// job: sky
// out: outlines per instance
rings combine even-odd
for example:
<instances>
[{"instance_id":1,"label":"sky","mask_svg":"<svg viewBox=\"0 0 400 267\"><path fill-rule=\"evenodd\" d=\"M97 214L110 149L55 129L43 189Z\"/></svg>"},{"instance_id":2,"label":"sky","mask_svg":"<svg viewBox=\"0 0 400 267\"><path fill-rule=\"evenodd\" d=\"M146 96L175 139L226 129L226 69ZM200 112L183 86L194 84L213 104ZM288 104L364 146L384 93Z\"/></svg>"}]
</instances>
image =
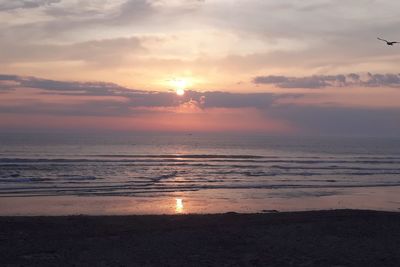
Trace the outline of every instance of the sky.
<instances>
[{"instance_id":1,"label":"sky","mask_svg":"<svg viewBox=\"0 0 400 267\"><path fill-rule=\"evenodd\" d=\"M121 0L0 0L0 132L82 131L131 132L218 132L278 134L400 136L400 45L388 46L376 37L400 41L400 1L390 0ZM177 94L177 90L184 91L183 95Z\"/></svg>"}]
</instances>

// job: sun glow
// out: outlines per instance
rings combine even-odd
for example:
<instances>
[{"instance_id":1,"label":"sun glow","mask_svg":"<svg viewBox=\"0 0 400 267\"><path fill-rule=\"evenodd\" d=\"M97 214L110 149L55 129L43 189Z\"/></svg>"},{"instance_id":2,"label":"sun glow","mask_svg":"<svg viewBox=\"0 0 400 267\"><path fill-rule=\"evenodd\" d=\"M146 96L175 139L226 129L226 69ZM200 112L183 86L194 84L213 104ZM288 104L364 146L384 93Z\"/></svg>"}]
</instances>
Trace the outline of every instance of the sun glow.
<instances>
[{"instance_id":1,"label":"sun glow","mask_svg":"<svg viewBox=\"0 0 400 267\"><path fill-rule=\"evenodd\" d=\"M185 89L187 85L187 81L186 80L178 79L176 80L174 80L173 83L176 88L180 88Z\"/></svg>"},{"instance_id":2,"label":"sun glow","mask_svg":"<svg viewBox=\"0 0 400 267\"><path fill-rule=\"evenodd\" d=\"M169 80L170 87L171 86L172 86L178 96L183 96L185 93L186 88L192 85L192 81L189 79L185 79L177 78L175 79Z\"/></svg>"}]
</instances>

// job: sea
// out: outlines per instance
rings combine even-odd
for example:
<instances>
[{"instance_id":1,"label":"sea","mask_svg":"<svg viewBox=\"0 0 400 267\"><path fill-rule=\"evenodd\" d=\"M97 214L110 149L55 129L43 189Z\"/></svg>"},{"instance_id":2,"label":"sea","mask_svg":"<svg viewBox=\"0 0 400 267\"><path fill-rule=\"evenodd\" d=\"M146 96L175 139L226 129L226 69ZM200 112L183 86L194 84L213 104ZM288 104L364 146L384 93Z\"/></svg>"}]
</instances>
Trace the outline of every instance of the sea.
<instances>
[{"instance_id":1,"label":"sea","mask_svg":"<svg viewBox=\"0 0 400 267\"><path fill-rule=\"evenodd\" d=\"M398 211L400 207L400 138L352 137L269 136L265 135L172 133L164 134L145 133L135 134L0 134L0 215L62 215L167 214L247 212L272 212L329 209L368 209Z\"/></svg>"}]
</instances>

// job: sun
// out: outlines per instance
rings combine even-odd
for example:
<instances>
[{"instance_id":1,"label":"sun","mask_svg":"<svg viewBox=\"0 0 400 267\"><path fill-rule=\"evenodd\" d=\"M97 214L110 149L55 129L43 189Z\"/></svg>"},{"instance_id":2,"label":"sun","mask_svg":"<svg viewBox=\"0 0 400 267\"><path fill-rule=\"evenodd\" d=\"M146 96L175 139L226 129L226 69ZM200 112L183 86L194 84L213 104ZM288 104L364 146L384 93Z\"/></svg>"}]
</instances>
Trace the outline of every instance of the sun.
<instances>
[{"instance_id":1,"label":"sun","mask_svg":"<svg viewBox=\"0 0 400 267\"><path fill-rule=\"evenodd\" d=\"M177 88L176 90L176 94L179 96L183 96L185 94L185 90L182 88Z\"/></svg>"},{"instance_id":2,"label":"sun","mask_svg":"<svg viewBox=\"0 0 400 267\"><path fill-rule=\"evenodd\" d=\"M185 94L185 90L187 85L187 81L185 80L179 79L175 79L174 81L173 79L173 84L176 89L176 94L180 96L183 96Z\"/></svg>"},{"instance_id":3,"label":"sun","mask_svg":"<svg viewBox=\"0 0 400 267\"><path fill-rule=\"evenodd\" d=\"M189 86L189 81L186 79L172 79L171 81L170 79L170 84L175 90L177 95L179 96L183 96L185 93L186 88Z\"/></svg>"}]
</instances>

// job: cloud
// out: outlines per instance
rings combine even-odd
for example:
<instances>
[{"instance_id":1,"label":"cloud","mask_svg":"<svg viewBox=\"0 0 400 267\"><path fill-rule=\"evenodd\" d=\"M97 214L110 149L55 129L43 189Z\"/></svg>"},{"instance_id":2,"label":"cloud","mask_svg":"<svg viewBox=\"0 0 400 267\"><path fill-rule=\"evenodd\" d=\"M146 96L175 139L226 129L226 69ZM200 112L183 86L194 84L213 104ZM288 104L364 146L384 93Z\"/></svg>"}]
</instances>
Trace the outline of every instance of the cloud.
<instances>
[{"instance_id":1,"label":"cloud","mask_svg":"<svg viewBox=\"0 0 400 267\"><path fill-rule=\"evenodd\" d=\"M189 110L212 108L257 108L264 109L269 107L274 104L277 100L284 98L298 97L298 94L251 93L236 93L212 91L201 92L188 90L183 97L177 96L175 92L164 92L140 90L123 87L113 83L95 82L86 82L60 81L13 75L0 75L0 80L4 85L7 84L7 90L12 90L16 91L16 97L22 91L35 95L28 102L24 102L19 105L15 104L11 105L3 105L0 112L17 113L48 113L84 115L96 115L103 116L107 114L115 116L128 116L137 112L137 108L183 107L184 109ZM60 96L76 99L75 104L65 104L39 103L47 98L51 99ZM82 103L82 98L87 99Z\"/></svg>"},{"instance_id":2,"label":"cloud","mask_svg":"<svg viewBox=\"0 0 400 267\"><path fill-rule=\"evenodd\" d=\"M20 77L21 76L15 75L10 75L4 74L0 74L0 80L3 81L17 81Z\"/></svg>"},{"instance_id":3,"label":"cloud","mask_svg":"<svg viewBox=\"0 0 400 267\"><path fill-rule=\"evenodd\" d=\"M362 78L362 75L351 73L346 75L342 74L334 75L317 75L300 77L280 76L268 75L270 76L258 76L253 79L253 83L258 84L270 84L280 88L297 88L316 89L328 87L347 87L354 86L377 87L396 87L400 86L400 74L375 74L367 73L366 77Z\"/></svg>"},{"instance_id":4,"label":"cloud","mask_svg":"<svg viewBox=\"0 0 400 267\"><path fill-rule=\"evenodd\" d=\"M37 77L29 77L14 75L8 75L0 74L0 81L10 83L12 84L14 88L32 88L44 90L48 94L71 95L75 95L80 96L84 95L89 96L110 96L117 95L123 92L134 92L135 90L122 87L116 84L111 83L97 82L74 82L60 81L36 78Z\"/></svg>"},{"instance_id":5,"label":"cloud","mask_svg":"<svg viewBox=\"0 0 400 267\"><path fill-rule=\"evenodd\" d=\"M199 93L200 92L189 91L188 96L198 100L203 99L203 106L207 108L219 107L230 108L241 108L248 107L261 108L265 108L270 106L277 100L284 97L295 97L295 94L285 94L287 95L268 93L238 93L220 92L216 91Z\"/></svg>"},{"instance_id":6,"label":"cloud","mask_svg":"<svg viewBox=\"0 0 400 267\"><path fill-rule=\"evenodd\" d=\"M5 11L17 9L28 9L37 8L43 6L48 6L52 4L61 2L61 0L11 0L13 1L7 0L0 0L0 11Z\"/></svg>"},{"instance_id":7,"label":"cloud","mask_svg":"<svg viewBox=\"0 0 400 267\"><path fill-rule=\"evenodd\" d=\"M114 22L119 23L125 23L133 20L134 19L144 19L155 12L154 7L153 9L152 1L144 0L128 0L120 6L118 15L117 16L113 18Z\"/></svg>"},{"instance_id":8,"label":"cloud","mask_svg":"<svg viewBox=\"0 0 400 267\"><path fill-rule=\"evenodd\" d=\"M13 90L21 84L17 81L18 77L19 76L13 75L1 75L0 73L0 93L10 92L11 91L15 91Z\"/></svg>"},{"instance_id":9,"label":"cloud","mask_svg":"<svg viewBox=\"0 0 400 267\"><path fill-rule=\"evenodd\" d=\"M29 62L52 61L81 61L94 63L111 64L114 62L120 62L134 54L144 53L145 49L142 45L141 39L136 37L130 37L128 38L123 38L96 40L69 44L40 44L30 45L23 43L6 43L0 44L1 49L8 52L1 55L2 62Z\"/></svg>"},{"instance_id":10,"label":"cloud","mask_svg":"<svg viewBox=\"0 0 400 267\"><path fill-rule=\"evenodd\" d=\"M381 86L399 86L400 84L400 75L398 74L374 74L368 73L367 76L368 76L367 80L362 82L362 84L369 86L374 86L372 87Z\"/></svg>"}]
</instances>

